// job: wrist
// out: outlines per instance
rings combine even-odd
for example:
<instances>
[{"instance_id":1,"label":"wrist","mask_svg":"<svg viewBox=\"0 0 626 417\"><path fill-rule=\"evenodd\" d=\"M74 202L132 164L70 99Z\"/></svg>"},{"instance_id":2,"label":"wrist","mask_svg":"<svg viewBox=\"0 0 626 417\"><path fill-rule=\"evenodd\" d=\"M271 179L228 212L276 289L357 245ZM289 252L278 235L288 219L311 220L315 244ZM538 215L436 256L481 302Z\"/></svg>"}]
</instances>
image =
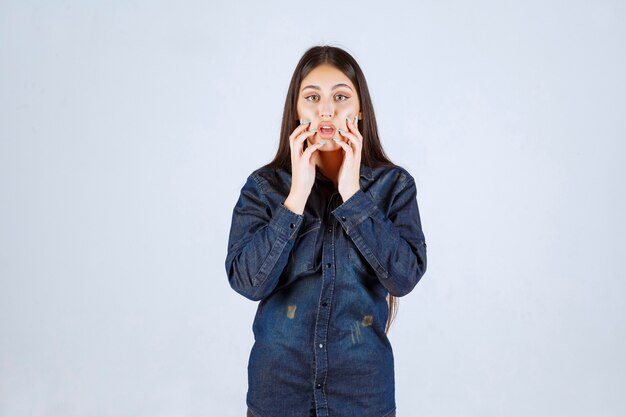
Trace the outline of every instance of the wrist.
<instances>
[{"instance_id":1,"label":"wrist","mask_svg":"<svg viewBox=\"0 0 626 417\"><path fill-rule=\"evenodd\" d=\"M360 190L360 187L357 187L341 193L343 201L345 202L346 201L350 198L357 192Z\"/></svg>"},{"instance_id":2,"label":"wrist","mask_svg":"<svg viewBox=\"0 0 626 417\"><path fill-rule=\"evenodd\" d=\"M289 209L294 213L302 215L304 211L304 209L308 196L304 196L300 194L291 191L290 193L284 202L283 205Z\"/></svg>"}]
</instances>

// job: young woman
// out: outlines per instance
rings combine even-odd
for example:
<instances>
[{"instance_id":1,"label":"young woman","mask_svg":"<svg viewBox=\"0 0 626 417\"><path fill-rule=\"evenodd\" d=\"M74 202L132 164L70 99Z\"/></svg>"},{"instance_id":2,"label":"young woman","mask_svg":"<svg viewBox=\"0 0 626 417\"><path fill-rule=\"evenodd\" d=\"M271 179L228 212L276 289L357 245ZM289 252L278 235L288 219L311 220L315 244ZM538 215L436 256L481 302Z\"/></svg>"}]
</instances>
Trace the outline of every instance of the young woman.
<instances>
[{"instance_id":1,"label":"young woman","mask_svg":"<svg viewBox=\"0 0 626 417\"><path fill-rule=\"evenodd\" d=\"M426 245L417 204L415 179L403 168L392 163L385 155L380 142L372 103L363 72L351 55L338 47L318 46L307 50L295 68L286 98L279 147L274 160L249 174L233 211L225 266L231 287L246 298L260 301L253 325L255 341L248 363L247 416L256 417L357 417L394 417L396 411L393 352L387 334L396 306L396 298L410 293L426 271Z\"/></svg>"}]
</instances>

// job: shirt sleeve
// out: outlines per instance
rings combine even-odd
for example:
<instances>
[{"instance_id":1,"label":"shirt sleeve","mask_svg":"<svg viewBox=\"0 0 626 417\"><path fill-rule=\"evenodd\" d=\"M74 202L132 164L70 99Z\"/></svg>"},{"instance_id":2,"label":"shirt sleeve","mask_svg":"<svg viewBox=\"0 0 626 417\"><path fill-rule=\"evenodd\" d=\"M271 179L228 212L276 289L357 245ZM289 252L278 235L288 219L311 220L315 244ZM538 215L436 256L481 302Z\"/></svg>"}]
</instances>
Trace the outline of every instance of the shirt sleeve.
<instances>
[{"instance_id":1,"label":"shirt sleeve","mask_svg":"<svg viewBox=\"0 0 626 417\"><path fill-rule=\"evenodd\" d=\"M359 190L332 212L356 246L376 272L377 276L382 284L392 295L400 297L410 293L426 271L427 264L426 247L417 201L416 181L408 174L405 180L397 186L398 190L394 194L388 216L381 211L369 193Z\"/></svg>"},{"instance_id":2,"label":"shirt sleeve","mask_svg":"<svg viewBox=\"0 0 626 417\"><path fill-rule=\"evenodd\" d=\"M287 263L299 229L303 222L304 216L291 211L281 202L277 207L271 207L264 193L262 180L251 174L242 188L237 202L233 210L225 266L230 285L236 292L253 301L258 301L269 295L276 286L280 276Z\"/></svg>"}]
</instances>

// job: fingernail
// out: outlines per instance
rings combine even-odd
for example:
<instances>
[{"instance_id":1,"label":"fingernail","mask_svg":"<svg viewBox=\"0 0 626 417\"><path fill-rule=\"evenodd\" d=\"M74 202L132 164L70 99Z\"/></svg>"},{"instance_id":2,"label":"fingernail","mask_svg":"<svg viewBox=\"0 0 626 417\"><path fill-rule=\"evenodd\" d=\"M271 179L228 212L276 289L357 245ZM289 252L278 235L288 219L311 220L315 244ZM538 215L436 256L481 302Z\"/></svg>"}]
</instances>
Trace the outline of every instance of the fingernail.
<instances>
[{"instance_id":1,"label":"fingernail","mask_svg":"<svg viewBox=\"0 0 626 417\"><path fill-rule=\"evenodd\" d=\"M332 138L333 141L339 142L341 140L338 138Z\"/></svg>"},{"instance_id":2,"label":"fingernail","mask_svg":"<svg viewBox=\"0 0 626 417\"><path fill-rule=\"evenodd\" d=\"M348 116L346 116L346 120L349 122L351 122L351 118Z\"/></svg>"},{"instance_id":3,"label":"fingernail","mask_svg":"<svg viewBox=\"0 0 626 417\"><path fill-rule=\"evenodd\" d=\"M300 124L305 124L310 123L310 120L308 119L301 119L300 122Z\"/></svg>"},{"instance_id":4,"label":"fingernail","mask_svg":"<svg viewBox=\"0 0 626 417\"><path fill-rule=\"evenodd\" d=\"M322 144L322 145L326 143L326 141L319 141L318 143Z\"/></svg>"},{"instance_id":5,"label":"fingernail","mask_svg":"<svg viewBox=\"0 0 626 417\"><path fill-rule=\"evenodd\" d=\"M355 118L354 123L358 123L358 116L356 116L355 115L354 120Z\"/></svg>"},{"instance_id":6,"label":"fingernail","mask_svg":"<svg viewBox=\"0 0 626 417\"><path fill-rule=\"evenodd\" d=\"M310 132L318 132L318 129L312 129L310 130L308 131Z\"/></svg>"},{"instance_id":7,"label":"fingernail","mask_svg":"<svg viewBox=\"0 0 626 417\"><path fill-rule=\"evenodd\" d=\"M342 129L338 129L339 132L341 133L345 133L346 131Z\"/></svg>"}]
</instances>

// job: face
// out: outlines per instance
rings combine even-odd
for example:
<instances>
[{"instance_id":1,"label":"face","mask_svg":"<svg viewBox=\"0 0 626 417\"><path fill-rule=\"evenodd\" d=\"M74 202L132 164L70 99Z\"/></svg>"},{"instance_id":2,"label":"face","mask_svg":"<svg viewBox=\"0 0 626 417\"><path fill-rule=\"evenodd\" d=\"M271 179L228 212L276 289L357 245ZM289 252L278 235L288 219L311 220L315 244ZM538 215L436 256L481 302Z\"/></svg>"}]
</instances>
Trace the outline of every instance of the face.
<instances>
[{"instance_id":1,"label":"face","mask_svg":"<svg viewBox=\"0 0 626 417\"><path fill-rule=\"evenodd\" d=\"M355 87L347 76L338 69L332 66L324 64L312 70L301 82L297 105L298 119L309 119L311 123L310 129L318 129L317 133L306 140L312 144L324 139L327 143L319 150L323 152L342 149L332 138L343 138L337 130L342 129L349 132L346 117L351 117L353 121L356 114L361 119L358 94ZM322 127L330 126L331 130Z\"/></svg>"}]
</instances>

